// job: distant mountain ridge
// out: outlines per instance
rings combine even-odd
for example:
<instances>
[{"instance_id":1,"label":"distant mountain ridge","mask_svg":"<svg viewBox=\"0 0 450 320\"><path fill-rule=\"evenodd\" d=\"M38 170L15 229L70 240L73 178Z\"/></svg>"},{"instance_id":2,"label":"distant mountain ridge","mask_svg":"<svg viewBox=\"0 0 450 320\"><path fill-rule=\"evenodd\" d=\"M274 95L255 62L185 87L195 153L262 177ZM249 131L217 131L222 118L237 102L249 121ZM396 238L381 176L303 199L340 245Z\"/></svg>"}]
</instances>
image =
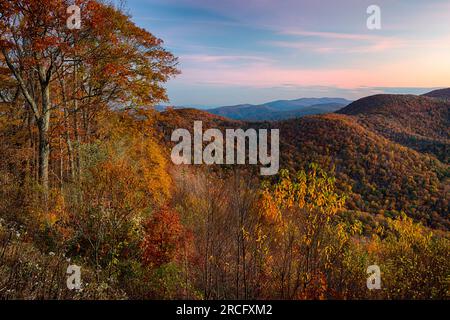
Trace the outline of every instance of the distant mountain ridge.
<instances>
[{"instance_id":1,"label":"distant mountain ridge","mask_svg":"<svg viewBox=\"0 0 450 320\"><path fill-rule=\"evenodd\" d=\"M337 111L352 102L342 98L326 98L303 98L292 100L278 100L257 105L249 104L245 104L220 107L206 110L207 112L232 119L236 120L255 121L265 121L282 120L310 115L327 113Z\"/></svg>"}]
</instances>

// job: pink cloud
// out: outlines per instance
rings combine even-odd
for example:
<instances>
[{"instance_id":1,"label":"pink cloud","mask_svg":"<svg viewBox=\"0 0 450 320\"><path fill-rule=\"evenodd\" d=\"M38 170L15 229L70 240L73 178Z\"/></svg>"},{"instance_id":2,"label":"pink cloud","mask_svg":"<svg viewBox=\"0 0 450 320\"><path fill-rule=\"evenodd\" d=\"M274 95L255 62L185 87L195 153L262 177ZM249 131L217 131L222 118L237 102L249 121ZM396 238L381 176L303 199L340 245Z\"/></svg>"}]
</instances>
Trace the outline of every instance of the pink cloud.
<instances>
[{"instance_id":1,"label":"pink cloud","mask_svg":"<svg viewBox=\"0 0 450 320\"><path fill-rule=\"evenodd\" d=\"M427 56L422 56L420 61L413 58L380 65L375 62L367 64L366 68L342 68L326 69L284 68L264 63L257 63L243 67L234 67L219 65L206 68L185 68L179 80L194 83L210 84L231 86L270 87L286 84L297 86L309 86L313 85L332 86L342 88L353 88L362 86L375 87L440 87L449 85L450 62L442 62L444 57L438 54Z\"/></svg>"}]
</instances>

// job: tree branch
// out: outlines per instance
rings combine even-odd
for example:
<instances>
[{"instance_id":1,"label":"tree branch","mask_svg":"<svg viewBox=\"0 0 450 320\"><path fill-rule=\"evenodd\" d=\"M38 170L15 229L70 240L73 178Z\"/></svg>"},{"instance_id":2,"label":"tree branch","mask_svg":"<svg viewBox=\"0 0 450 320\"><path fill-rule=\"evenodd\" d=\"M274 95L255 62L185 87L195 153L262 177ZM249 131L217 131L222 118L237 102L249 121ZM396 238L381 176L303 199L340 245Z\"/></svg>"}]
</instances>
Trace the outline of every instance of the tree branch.
<instances>
[{"instance_id":1,"label":"tree branch","mask_svg":"<svg viewBox=\"0 0 450 320\"><path fill-rule=\"evenodd\" d=\"M37 106L36 103L28 91L26 87L26 85L23 79L11 61L7 53L5 48L2 48L1 51L5 58L5 61L7 65L15 77L18 82L22 92L27 101L31 107L32 110L36 119L40 119L40 114Z\"/></svg>"}]
</instances>

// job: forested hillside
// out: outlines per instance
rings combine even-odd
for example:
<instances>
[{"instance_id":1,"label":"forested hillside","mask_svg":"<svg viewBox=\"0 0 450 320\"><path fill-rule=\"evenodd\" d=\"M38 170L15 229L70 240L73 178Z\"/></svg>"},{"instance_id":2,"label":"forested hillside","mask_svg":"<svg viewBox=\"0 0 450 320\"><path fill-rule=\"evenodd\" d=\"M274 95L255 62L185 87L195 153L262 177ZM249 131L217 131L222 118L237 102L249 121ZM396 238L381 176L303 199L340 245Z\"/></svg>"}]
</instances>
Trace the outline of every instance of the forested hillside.
<instances>
[{"instance_id":1,"label":"forested hillside","mask_svg":"<svg viewBox=\"0 0 450 320\"><path fill-rule=\"evenodd\" d=\"M338 111L338 113L344 114L356 117L358 122L372 131L393 141L423 153L428 153L435 156L444 163L449 164L450 144L450 101L434 98L429 98L425 96L403 95L377 95L361 99Z\"/></svg>"},{"instance_id":2,"label":"forested hillside","mask_svg":"<svg viewBox=\"0 0 450 320\"><path fill-rule=\"evenodd\" d=\"M429 226L448 230L450 226L448 220L448 166L432 155L422 154L385 138L355 122L353 117L333 114L307 117L279 122L251 123L239 122L217 118L206 113L187 109L185 110L172 110L161 115L161 123L168 128L178 126L192 131L194 120L203 121L204 130L212 127L227 128L280 128L280 145L281 167L295 171L307 167L309 163L319 163L322 167L335 172L339 189L350 196L347 202L347 209L389 217L396 217L402 212ZM164 130L166 142L170 144L170 130Z\"/></svg>"},{"instance_id":3,"label":"forested hillside","mask_svg":"<svg viewBox=\"0 0 450 320\"><path fill-rule=\"evenodd\" d=\"M437 98L444 99L450 99L450 88L443 88L445 89L440 89L434 90L423 95L425 96Z\"/></svg>"}]
</instances>

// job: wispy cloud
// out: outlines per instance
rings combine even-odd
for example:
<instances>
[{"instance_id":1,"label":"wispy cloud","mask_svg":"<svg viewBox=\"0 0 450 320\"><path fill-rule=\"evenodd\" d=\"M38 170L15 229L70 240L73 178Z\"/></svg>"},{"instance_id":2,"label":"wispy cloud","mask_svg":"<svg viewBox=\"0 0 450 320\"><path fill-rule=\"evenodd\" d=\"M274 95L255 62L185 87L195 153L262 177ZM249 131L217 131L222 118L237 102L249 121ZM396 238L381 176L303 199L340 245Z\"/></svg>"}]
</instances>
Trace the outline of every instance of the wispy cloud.
<instances>
[{"instance_id":1,"label":"wispy cloud","mask_svg":"<svg viewBox=\"0 0 450 320\"><path fill-rule=\"evenodd\" d=\"M247 62L272 62L275 60L259 56L247 55L218 55L196 54L186 54L179 57L181 62L185 61L201 63L227 62L236 62L240 61Z\"/></svg>"},{"instance_id":2,"label":"wispy cloud","mask_svg":"<svg viewBox=\"0 0 450 320\"><path fill-rule=\"evenodd\" d=\"M382 30L368 31L365 25L367 17L366 10L371 0L342 0L337 4L314 0L249 0L244 2L237 0L212 1L208 0L129 0L138 24L148 29L165 40L169 49L180 58L181 75L168 86L173 88L169 95L183 100L186 95L201 101L203 94L212 100L229 100L234 92L250 101L253 94L257 100L262 94L273 94L275 98L284 98L283 94L302 88L302 95L313 87L330 88L336 92L336 88L344 88L346 94L355 88L372 88L367 93L382 91L387 87L442 87L450 85L450 26L447 21L450 16L448 0L411 0L405 1L377 0L382 10ZM191 91L192 86L197 86L198 91ZM356 96L362 89L355 89ZM237 91L237 87L246 89Z\"/></svg>"},{"instance_id":3,"label":"wispy cloud","mask_svg":"<svg viewBox=\"0 0 450 320\"><path fill-rule=\"evenodd\" d=\"M375 35L365 34L339 33L331 32L311 31L299 30L285 30L279 33L286 35L295 36L292 40L272 41L266 43L276 47L288 48L311 51L318 53L365 53L389 51L394 49L407 48L413 49L414 48L441 49L450 48L450 37L442 37L423 39ZM327 41L317 41L317 38L329 40Z\"/></svg>"},{"instance_id":4,"label":"wispy cloud","mask_svg":"<svg viewBox=\"0 0 450 320\"><path fill-rule=\"evenodd\" d=\"M404 42L397 39L387 39L389 38L369 43L338 43L334 42L332 43L314 42L314 43L302 41L272 41L267 43L270 45L285 48L289 48L301 50L305 50L321 54L336 53L360 53L379 52L402 47L404 46Z\"/></svg>"},{"instance_id":5,"label":"wispy cloud","mask_svg":"<svg viewBox=\"0 0 450 320\"><path fill-rule=\"evenodd\" d=\"M310 37L330 39L345 40L356 40L373 41L386 39L385 37L376 35L366 34L347 33L327 32L318 31L296 30L292 30L286 29L279 31L280 34L297 36Z\"/></svg>"}]
</instances>

